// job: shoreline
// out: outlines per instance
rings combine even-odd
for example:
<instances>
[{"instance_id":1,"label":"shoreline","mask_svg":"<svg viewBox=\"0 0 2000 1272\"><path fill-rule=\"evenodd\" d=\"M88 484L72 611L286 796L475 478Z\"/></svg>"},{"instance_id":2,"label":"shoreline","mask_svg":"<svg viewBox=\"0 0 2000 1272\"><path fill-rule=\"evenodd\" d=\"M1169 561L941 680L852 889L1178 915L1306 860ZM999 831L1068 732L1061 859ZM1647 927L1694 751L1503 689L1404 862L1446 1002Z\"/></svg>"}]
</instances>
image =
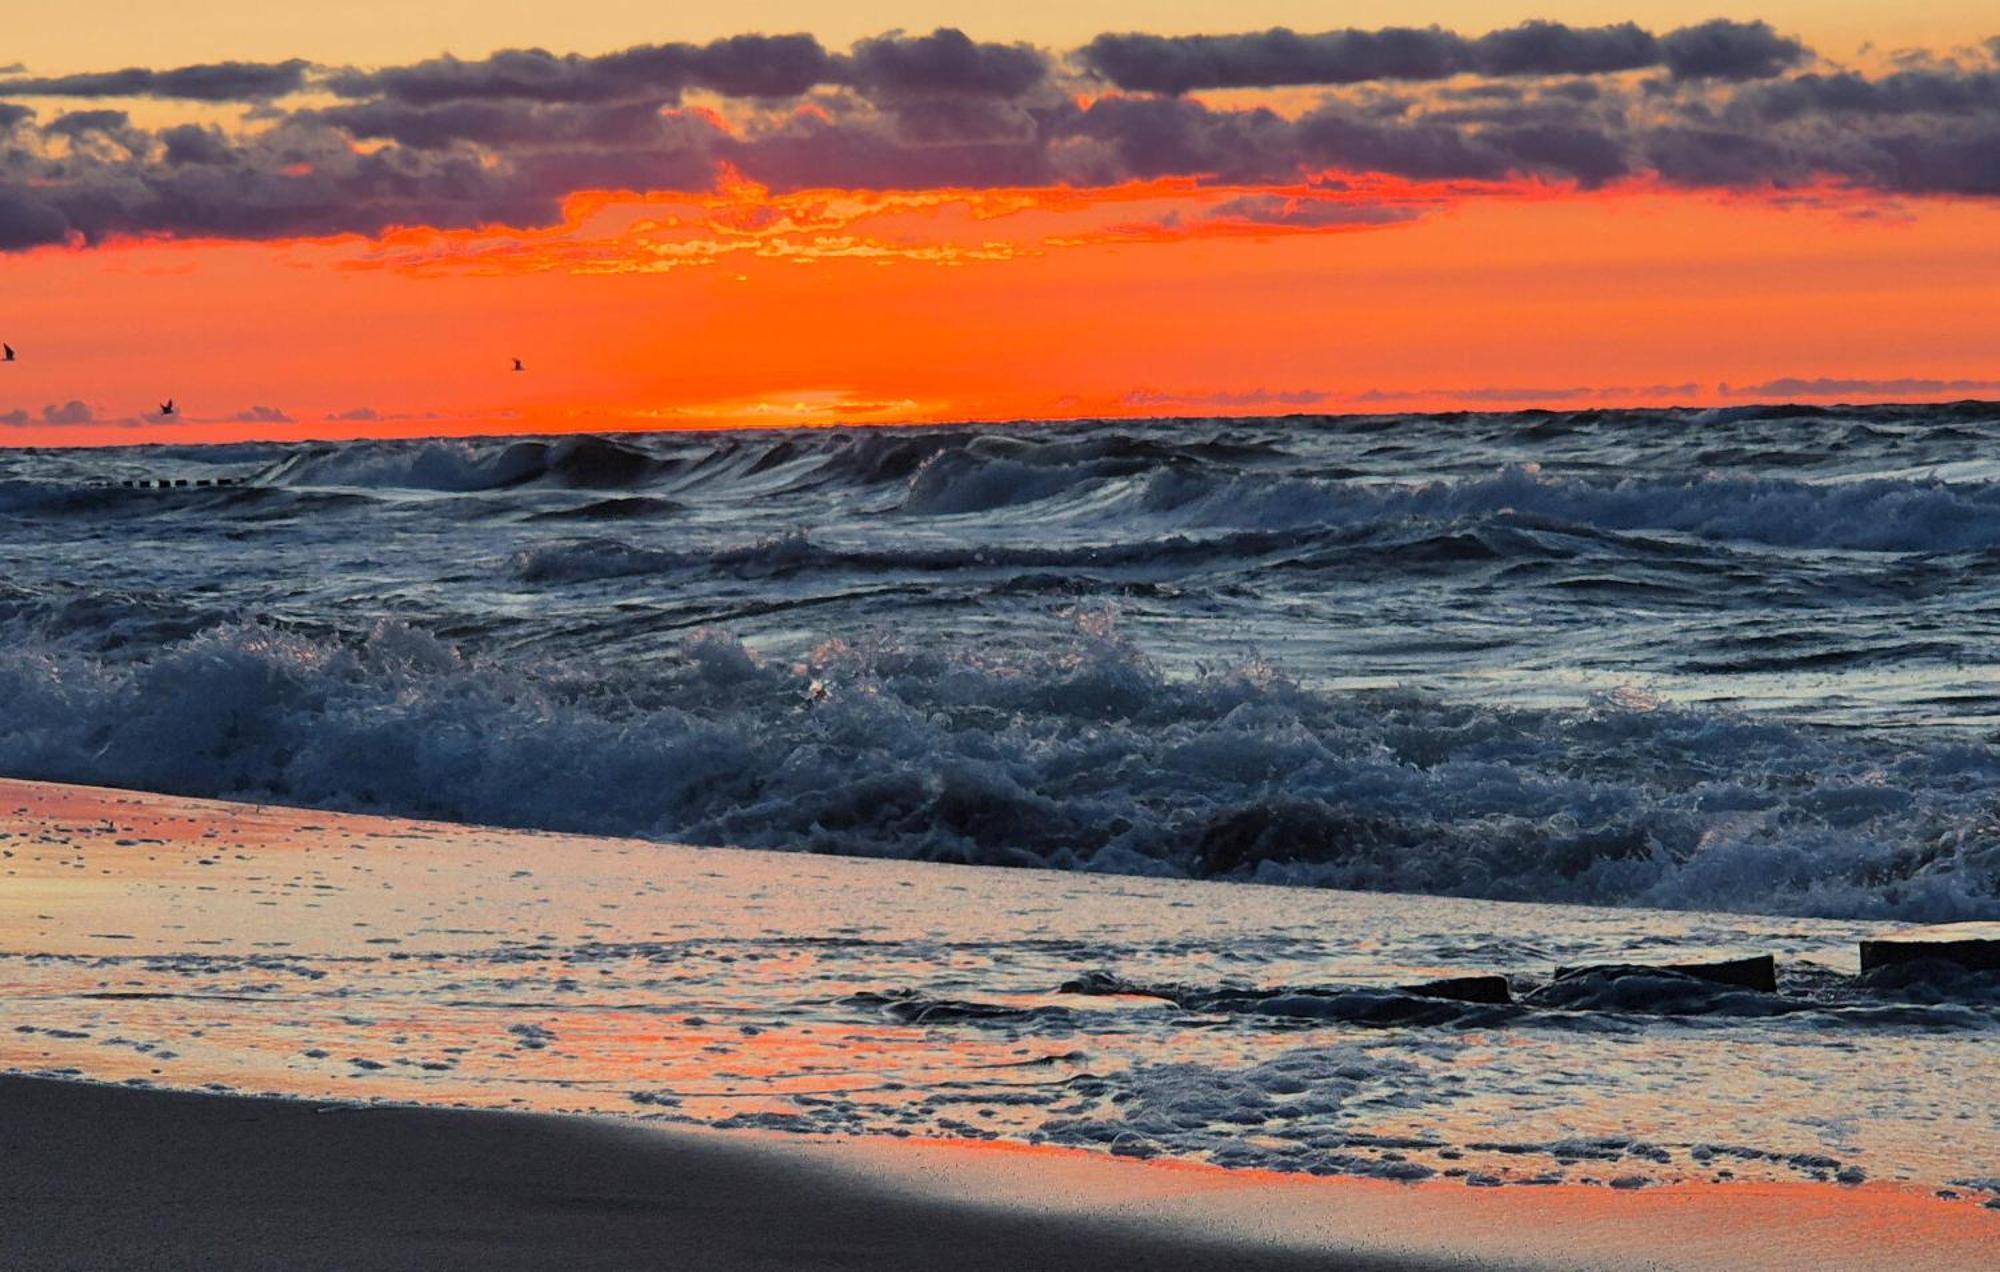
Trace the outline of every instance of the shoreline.
<instances>
[{"instance_id":1,"label":"shoreline","mask_svg":"<svg viewBox=\"0 0 2000 1272\"><path fill-rule=\"evenodd\" d=\"M1341 944L1309 951L1305 973L1328 977L1357 933L1405 934L1414 901L1187 882L1091 881L1055 874L714 850L365 817L6 779L0 910L0 1126L0 1267L303 1267L1088 1268L1970 1268L2000 1242L2000 1209L1933 1195L1949 1174L1881 1175L1859 1185L1752 1177L1607 1186L1619 1168L1584 1166L1565 1181L1468 1188L1473 1179L1329 1176L1163 1155L1142 1161L1069 1142L1025 1143L1037 1120L1008 1123L1009 1075L1026 1063L1056 1087L1122 1062L1199 1061L1200 1035L1152 1029L1114 1000L1070 1000L1048 991L1077 961L1002 944L1006 967L976 961L964 993L1010 1010L1070 1012L1053 1034L902 1021L842 996L923 982L906 964L940 940L1042 939L1094 953L1110 933L1239 948L1254 935L1344 931ZM825 1095L886 1100L880 1116L810 1121ZM1343 1036L1279 1032L1285 1054L1339 1053ZM944 1092L946 1114L895 1119L910 1089ZM1958 1144L1964 1175L1984 1175L1985 1140ZM1435 901L1419 917L1481 914L1479 903ZM1528 1137L1530 1111L1487 1133ZM1285 1127L1231 1131L1243 1145ZM1683 1083L1672 1115L1703 1091Z\"/></svg>"},{"instance_id":2,"label":"shoreline","mask_svg":"<svg viewBox=\"0 0 2000 1272\"><path fill-rule=\"evenodd\" d=\"M672 1132L596 1119L492 1110L315 1104L311 1101L123 1087L0 1075L0 1264L19 1270L139 1266L155 1268L758 1268L983 1269L1140 1267L1170 1272L1217 1267L1278 1270L1333 1267L1377 1270L1504 1267L1488 1260L1436 1261L1204 1231L1199 1224L1126 1217L1114 1197L1087 1213L1053 1213L1025 1204L979 1205L914 1188L874 1184L825 1160L828 1149L796 1151L760 1137Z\"/></svg>"},{"instance_id":3,"label":"shoreline","mask_svg":"<svg viewBox=\"0 0 2000 1272\"><path fill-rule=\"evenodd\" d=\"M700 1131L554 1114L399 1105L355 1105L0 1075L0 1264L31 1271L135 1265L153 1268L649 1268L1088 1269L1364 1270L1582 1268L1956 1269L1977 1267L2000 1237L2000 1213L1937 1202L1908 1188L1748 1184L1663 1187L1632 1192L1576 1186L1482 1190L1130 1162L1086 1152L934 1141L810 1139Z\"/></svg>"},{"instance_id":4,"label":"shoreline","mask_svg":"<svg viewBox=\"0 0 2000 1272\"><path fill-rule=\"evenodd\" d=\"M588 844L630 850L743 855L754 858L827 864L870 863L984 877L994 875L1039 877L1062 882L1086 877L1116 884L1216 887L1280 897L1351 896L1397 902L1470 906L1520 912L1614 909L1619 914L1668 922L1707 919L1764 921L1779 925L1841 927L1861 931L1919 926L1912 922L1647 904L1593 905L1586 901L1488 897L1381 888L1350 889L1255 878L1215 878L1119 873L1087 873L1045 863L1015 864L858 855L763 847L747 847L493 822L447 820L437 816L344 808L318 803L181 794L144 787L122 787L95 782L0 775L0 809L10 800L69 802L95 815L105 810L169 820L193 811L279 823L365 823L405 829L416 835L481 836L505 840Z\"/></svg>"}]
</instances>

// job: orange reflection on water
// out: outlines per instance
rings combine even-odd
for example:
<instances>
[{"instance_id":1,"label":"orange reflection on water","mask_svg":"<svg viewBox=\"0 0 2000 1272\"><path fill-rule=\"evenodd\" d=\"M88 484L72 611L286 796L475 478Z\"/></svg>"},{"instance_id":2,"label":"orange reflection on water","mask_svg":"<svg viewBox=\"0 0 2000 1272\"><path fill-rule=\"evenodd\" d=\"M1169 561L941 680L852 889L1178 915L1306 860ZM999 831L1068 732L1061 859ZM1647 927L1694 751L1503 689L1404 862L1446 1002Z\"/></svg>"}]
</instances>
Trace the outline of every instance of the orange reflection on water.
<instances>
[{"instance_id":1,"label":"orange reflection on water","mask_svg":"<svg viewBox=\"0 0 2000 1272\"><path fill-rule=\"evenodd\" d=\"M1694 1022L1542 1012L1468 1028L1386 1027L1176 1002L1171 986L1384 987L1455 968L1445 951L1496 948L1510 932L1583 958L1631 942L1764 942L1823 962L1851 952L1859 924L1517 905L681 848L0 782L2 870L0 919L0 1067L321 1098L505 1105L822 1134L1047 1139L1172 1157L1496 1182L1821 1178L1858 1162L1869 1178L1946 1183L1971 1170L2000 1134L1981 1085L2000 1078L1990 1033L1717 1019ZM1087 971L1111 971L1150 991L1093 995L1056 988Z\"/></svg>"}]
</instances>

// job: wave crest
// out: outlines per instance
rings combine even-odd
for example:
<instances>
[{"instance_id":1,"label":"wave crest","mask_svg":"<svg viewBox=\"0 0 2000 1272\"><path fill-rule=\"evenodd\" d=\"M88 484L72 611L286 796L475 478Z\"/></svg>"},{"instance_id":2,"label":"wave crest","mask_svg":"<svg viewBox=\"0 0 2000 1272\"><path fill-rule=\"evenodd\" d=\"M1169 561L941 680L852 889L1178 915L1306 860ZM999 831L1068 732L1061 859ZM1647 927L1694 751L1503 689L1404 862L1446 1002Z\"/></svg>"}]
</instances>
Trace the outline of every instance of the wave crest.
<instances>
[{"instance_id":1,"label":"wave crest","mask_svg":"<svg viewBox=\"0 0 2000 1272\"><path fill-rule=\"evenodd\" d=\"M675 656L609 676L583 663L472 658L423 631L386 623L352 643L253 625L209 628L140 662L119 662L57 644L17 642L0 660L0 694L13 708L0 768L27 776L478 822L772 848L1488 897L1937 920L2000 916L2000 759L1979 744L1894 742L1729 715L1605 701L1582 711L1507 711L1402 694L1318 694L1255 664L1172 678L1100 617L1059 648L1007 659L969 647L832 641L798 664L765 661L720 632L689 638Z\"/></svg>"}]
</instances>

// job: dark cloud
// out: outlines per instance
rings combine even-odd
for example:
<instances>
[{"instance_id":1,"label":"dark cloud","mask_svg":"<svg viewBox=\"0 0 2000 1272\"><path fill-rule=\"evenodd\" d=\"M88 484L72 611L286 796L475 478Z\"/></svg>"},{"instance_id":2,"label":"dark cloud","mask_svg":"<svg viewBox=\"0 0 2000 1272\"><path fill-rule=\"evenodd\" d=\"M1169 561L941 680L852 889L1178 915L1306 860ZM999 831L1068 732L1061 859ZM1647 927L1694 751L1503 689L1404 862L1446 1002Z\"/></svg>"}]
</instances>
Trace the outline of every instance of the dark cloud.
<instances>
[{"instance_id":1,"label":"dark cloud","mask_svg":"<svg viewBox=\"0 0 2000 1272\"><path fill-rule=\"evenodd\" d=\"M488 147L665 143L666 131L659 106L648 103L551 104L517 100L462 100L422 106L381 100L312 112L304 117L342 129L358 138L388 139L405 146L422 149L447 148L464 141Z\"/></svg>"},{"instance_id":2,"label":"dark cloud","mask_svg":"<svg viewBox=\"0 0 2000 1272\"><path fill-rule=\"evenodd\" d=\"M1051 151L1065 179L1080 184L1101 184L1174 175L1209 174L1223 180L1246 181L1285 179L1297 174L1300 164L1294 127L1269 110L1218 111L1184 99L1149 97L1105 97L1093 102L1087 110L1055 122Z\"/></svg>"},{"instance_id":3,"label":"dark cloud","mask_svg":"<svg viewBox=\"0 0 2000 1272\"><path fill-rule=\"evenodd\" d=\"M86 110L66 113L55 118L43 128L47 133L74 139L90 134L111 134L125 131L130 125L129 114L118 110Z\"/></svg>"},{"instance_id":4,"label":"dark cloud","mask_svg":"<svg viewBox=\"0 0 2000 1272\"><path fill-rule=\"evenodd\" d=\"M1850 72L1807 74L1743 86L1730 95L1699 128L1726 131L1732 157L1721 170L1742 180L1748 172L1771 173L1771 145L1786 145L1793 177L1801 167L1868 187L1913 194L2000 195L2000 68L1962 66L1947 62L1914 65L1872 78ZM1701 171L1714 171L1714 156L1703 156ZM1687 159L1684 141L1676 141L1677 158Z\"/></svg>"},{"instance_id":5,"label":"dark cloud","mask_svg":"<svg viewBox=\"0 0 2000 1272\"><path fill-rule=\"evenodd\" d=\"M1675 79L1711 79L1737 81L1772 78L1808 60L1812 53L1800 42L1778 34L1769 24L1761 21L1746 23L1719 19L1673 31L1659 39L1665 65Z\"/></svg>"},{"instance_id":6,"label":"dark cloud","mask_svg":"<svg viewBox=\"0 0 2000 1272\"><path fill-rule=\"evenodd\" d=\"M1307 167L1348 169L1383 173L1423 180L1499 179L1509 174L1509 157L1472 134L1452 125L1421 120L1376 120L1344 106L1329 106L1301 119L1296 131L1298 149Z\"/></svg>"},{"instance_id":7,"label":"dark cloud","mask_svg":"<svg viewBox=\"0 0 2000 1272\"><path fill-rule=\"evenodd\" d=\"M1621 141L1593 128L1551 124L1533 124L1524 126L1494 129L1481 133L1481 140L1507 156L1513 169L1571 177L1583 186L1597 186L1629 174L1631 166Z\"/></svg>"},{"instance_id":8,"label":"dark cloud","mask_svg":"<svg viewBox=\"0 0 2000 1272\"><path fill-rule=\"evenodd\" d=\"M28 425L31 421L30 413L24 409L17 408L6 412L0 412L0 426L22 427Z\"/></svg>"},{"instance_id":9,"label":"dark cloud","mask_svg":"<svg viewBox=\"0 0 2000 1272\"><path fill-rule=\"evenodd\" d=\"M1787 184L1804 180L1811 172L1786 146L1768 138L1743 132L1689 127L1673 127L1657 130L1646 139L1645 152L1650 165L1669 183L1690 186L1746 187L1772 183Z\"/></svg>"},{"instance_id":10,"label":"dark cloud","mask_svg":"<svg viewBox=\"0 0 2000 1272\"><path fill-rule=\"evenodd\" d=\"M484 59L466 60L446 56L407 66L368 71L349 70L330 75L325 86L337 95L354 99L379 98L404 105L433 106L448 103L508 101L575 104L633 100L674 101L688 88L703 88L730 96L793 97L835 77L834 61L811 35L752 36L723 39L704 46L680 44L639 46L603 56L559 55L540 49L504 50Z\"/></svg>"},{"instance_id":11,"label":"dark cloud","mask_svg":"<svg viewBox=\"0 0 2000 1272\"><path fill-rule=\"evenodd\" d=\"M248 423L294 423L294 418L281 409L263 405L256 405L234 414L231 418L233 422Z\"/></svg>"},{"instance_id":12,"label":"dark cloud","mask_svg":"<svg viewBox=\"0 0 2000 1272\"><path fill-rule=\"evenodd\" d=\"M677 83L646 82L643 74L630 75L606 72L601 59L573 55L556 55L540 49L503 50L484 59L467 61L448 55L411 65L370 71L348 70L331 75L324 86L336 95L349 98L382 98L391 103L418 106L498 100L577 103L628 97L647 86L664 98L680 91Z\"/></svg>"},{"instance_id":13,"label":"dark cloud","mask_svg":"<svg viewBox=\"0 0 2000 1272\"><path fill-rule=\"evenodd\" d=\"M809 34L745 35L716 40L703 46L681 44L644 47L606 56L597 60L606 70L649 84L668 83L680 88L700 88L728 97L784 98L798 96L837 77L837 61Z\"/></svg>"},{"instance_id":14,"label":"dark cloud","mask_svg":"<svg viewBox=\"0 0 2000 1272\"><path fill-rule=\"evenodd\" d=\"M229 62L189 66L160 71L134 67L110 72L0 81L0 92L23 96L88 97L150 97L214 102L270 100L302 91L309 63L296 59L278 63Z\"/></svg>"},{"instance_id":15,"label":"dark cloud","mask_svg":"<svg viewBox=\"0 0 2000 1272\"><path fill-rule=\"evenodd\" d=\"M1339 171L1451 183L1532 179L1595 186L1638 175L1683 187L1785 188L1826 180L1890 194L2000 195L2000 66L1976 59L1904 59L1877 77L1844 71L1785 72L1808 56L1803 47L1759 23L1709 22L1656 37L1629 23L1593 28L1534 22L1472 38L1435 28L1226 36L1104 35L1076 55L1076 63L1125 90L1083 96L1074 69L1029 46L977 42L954 30L886 35L833 55L810 36L746 36L700 44L648 45L594 57L518 49L471 61L445 57L382 70L317 72L310 103L262 106L240 122L141 127L118 110L78 110L44 120L18 105L0 104L0 250L100 241L118 234L250 238L376 232L398 226L550 225L572 192L711 190L726 166L780 192L820 186L872 189L1110 184L1156 178L1286 186ZM1393 214L1322 200L1233 203L1225 216L1247 225L1329 226ZM1186 96L1190 87L1327 84L1304 114ZM193 86L192 67L120 82ZM694 89L733 99L714 112L680 101Z\"/></svg>"},{"instance_id":16,"label":"dark cloud","mask_svg":"<svg viewBox=\"0 0 2000 1272\"><path fill-rule=\"evenodd\" d=\"M1590 75L1640 69L1657 64L1662 53L1659 39L1631 22L1595 28L1574 28L1561 23L1538 20L1525 22L1515 28L1491 32L1472 43L1474 69L1487 75L1506 76Z\"/></svg>"},{"instance_id":17,"label":"dark cloud","mask_svg":"<svg viewBox=\"0 0 2000 1272\"><path fill-rule=\"evenodd\" d=\"M0 184L0 251L11 251L65 242L71 229L67 217L35 192Z\"/></svg>"},{"instance_id":18,"label":"dark cloud","mask_svg":"<svg viewBox=\"0 0 2000 1272\"><path fill-rule=\"evenodd\" d=\"M1030 45L975 42L956 29L942 28L923 36L888 35L859 42L847 56L832 55L812 35L743 35L700 45L681 43L640 46L600 56L560 55L539 49L506 50L475 61L446 56L402 67L335 72L324 85L338 96L419 106L506 101L577 104L639 100L671 103L692 88L732 97L779 99L801 96L820 86L849 85L872 97L1019 96L1039 86L1049 75L1050 57Z\"/></svg>"},{"instance_id":19,"label":"dark cloud","mask_svg":"<svg viewBox=\"0 0 2000 1272\"><path fill-rule=\"evenodd\" d=\"M1598 75L1663 66L1677 79L1743 80L1773 76L1809 57L1804 45L1778 34L1766 24L1717 20L1656 36L1632 23L1588 28L1538 20L1471 38L1439 28L1350 29L1305 35L1283 28L1245 34L1166 36L1138 33L1101 35L1078 51L1075 58L1087 70L1123 90L1179 94L1201 89L1353 84L1374 81L1429 81L1469 73L1501 78Z\"/></svg>"},{"instance_id":20,"label":"dark cloud","mask_svg":"<svg viewBox=\"0 0 2000 1272\"><path fill-rule=\"evenodd\" d=\"M1027 130L1019 135L954 135L947 129L934 135L896 115L866 115L836 120L807 113L751 137L719 139L712 154L750 177L782 191L816 187L911 189L957 186L1043 185L1068 178L1056 170L1048 150L1046 126L1031 117L1022 120ZM945 117L932 114L928 125L945 126Z\"/></svg>"},{"instance_id":21,"label":"dark cloud","mask_svg":"<svg viewBox=\"0 0 2000 1272\"><path fill-rule=\"evenodd\" d=\"M475 61L446 56L403 67L340 71L327 78L326 87L337 95L353 99L380 98L410 106L479 101L517 101L573 104L627 100L674 101L687 89L703 89L731 97L789 98L842 79L842 67L813 36L801 35L741 35L698 45L682 43L640 46L601 56L557 55L541 49L506 50Z\"/></svg>"},{"instance_id":22,"label":"dark cloud","mask_svg":"<svg viewBox=\"0 0 2000 1272\"><path fill-rule=\"evenodd\" d=\"M1049 75L1049 59L1040 51L1026 44L976 43L956 29L940 28L929 35L917 37L888 36L860 41L849 56L851 82L866 94L879 97L964 95L1018 97L1040 85Z\"/></svg>"},{"instance_id":23,"label":"dark cloud","mask_svg":"<svg viewBox=\"0 0 2000 1272\"><path fill-rule=\"evenodd\" d=\"M1032 145L1049 115L1008 99L979 96L954 96L900 99L886 104L897 135L905 142L920 145L944 145L970 143L1011 144L1026 143Z\"/></svg>"},{"instance_id":24,"label":"dark cloud","mask_svg":"<svg viewBox=\"0 0 2000 1272\"><path fill-rule=\"evenodd\" d=\"M1575 103L1587 103L1596 101L1603 96L1603 90L1595 83L1588 79L1575 79L1560 83L1544 85L1541 91L1547 97L1558 98Z\"/></svg>"},{"instance_id":25,"label":"dark cloud","mask_svg":"<svg viewBox=\"0 0 2000 1272\"><path fill-rule=\"evenodd\" d=\"M1845 395L1871 397L1900 394L1922 396L1931 396L1942 393L1983 393L2000 391L2000 379L1928 379L1922 378L1866 379L1782 377L1750 385L1721 384L1718 390L1725 396L1766 399L1789 397L1829 397Z\"/></svg>"},{"instance_id":26,"label":"dark cloud","mask_svg":"<svg viewBox=\"0 0 2000 1272\"><path fill-rule=\"evenodd\" d=\"M228 161L235 152L225 133L218 127L188 124L163 129L158 136L163 148L163 161L170 167L197 164L220 164Z\"/></svg>"},{"instance_id":27,"label":"dark cloud","mask_svg":"<svg viewBox=\"0 0 2000 1272\"><path fill-rule=\"evenodd\" d=\"M1874 80L1851 72L1804 75L1757 85L1739 95L1734 104L1740 112L1766 122L1783 122L1814 114L1834 116L1872 116L2000 112L2000 70L1964 70L1950 67L1898 71Z\"/></svg>"},{"instance_id":28,"label":"dark cloud","mask_svg":"<svg viewBox=\"0 0 2000 1272\"><path fill-rule=\"evenodd\" d=\"M1442 87L1436 90L1436 95L1440 100L1459 102L1488 103L1494 102L1515 103L1526 100L1529 94L1527 89L1517 84L1486 81L1463 86Z\"/></svg>"},{"instance_id":29,"label":"dark cloud","mask_svg":"<svg viewBox=\"0 0 2000 1272\"><path fill-rule=\"evenodd\" d=\"M1599 391L1589 387L1528 387L1493 386L1462 389L1372 389L1353 395L1351 400L1357 403L1381 403L1440 398L1497 403L1545 402L1566 401L1595 397Z\"/></svg>"},{"instance_id":30,"label":"dark cloud","mask_svg":"<svg viewBox=\"0 0 2000 1272\"><path fill-rule=\"evenodd\" d=\"M1205 406L1229 409L1236 408L1283 406L1300 407L1322 402L1334 396L1331 391L1318 389L1274 390L1261 388L1246 390L1198 390L1170 391L1148 388L1133 389L1122 396L1121 403L1127 407L1146 408Z\"/></svg>"},{"instance_id":31,"label":"dark cloud","mask_svg":"<svg viewBox=\"0 0 2000 1272\"><path fill-rule=\"evenodd\" d=\"M110 148L61 156L0 154L0 244L18 248L78 239L90 244L119 233L242 238L376 232L398 225L467 226L486 223L543 224L555 218L567 186L536 181L530 156L496 166L479 152L463 148L436 153L395 146L359 151L346 131L308 122L290 122L238 139L226 155L208 151L196 162L171 162L163 144L156 153ZM624 176L670 175L669 166L650 153L618 168ZM704 165L698 175L704 183L712 175Z\"/></svg>"},{"instance_id":32,"label":"dark cloud","mask_svg":"<svg viewBox=\"0 0 2000 1272\"><path fill-rule=\"evenodd\" d=\"M1645 400L1658 401L1695 398L1701 394L1701 386L1692 383L1630 386L1564 387L1490 386L1467 388L1373 389L1351 396L1351 402L1383 404L1418 400L1441 399L1514 405L1589 400L1605 402Z\"/></svg>"},{"instance_id":33,"label":"dark cloud","mask_svg":"<svg viewBox=\"0 0 2000 1272\"><path fill-rule=\"evenodd\" d=\"M79 400L71 400L65 403L45 405L40 413L44 423L54 425L78 425L90 423L95 418L92 409L85 403Z\"/></svg>"},{"instance_id":34,"label":"dark cloud","mask_svg":"<svg viewBox=\"0 0 2000 1272\"><path fill-rule=\"evenodd\" d=\"M1179 94L1198 89L1270 87L1301 84L1346 84L1377 80L1435 80L1468 68L1470 44L1464 37L1435 28L1350 29L1307 36L1282 27L1251 34L1167 36L1137 33L1099 35L1075 55L1084 67L1122 90Z\"/></svg>"},{"instance_id":35,"label":"dark cloud","mask_svg":"<svg viewBox=\"0 0 2000 1272\"><path fill-rule=\"evenodd\" d=\"M1868 169L1858 175L1876 184L1906 192L1992 196L2000 195L2000 119L1977 129L1946 135L1913 130L1892 133L1875 138L1870 149L1881 157L1885 165L1881 170Z\"/></svg>"}]
</instances>

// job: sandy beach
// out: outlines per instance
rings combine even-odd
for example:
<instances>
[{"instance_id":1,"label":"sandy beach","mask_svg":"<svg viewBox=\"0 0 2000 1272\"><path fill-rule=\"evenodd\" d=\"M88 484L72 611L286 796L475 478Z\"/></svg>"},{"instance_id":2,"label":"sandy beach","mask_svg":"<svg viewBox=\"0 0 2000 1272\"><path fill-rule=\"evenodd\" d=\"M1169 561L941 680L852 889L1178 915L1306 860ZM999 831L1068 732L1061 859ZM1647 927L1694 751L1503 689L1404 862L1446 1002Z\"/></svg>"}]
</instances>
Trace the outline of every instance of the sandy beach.
<instances>
[{"instance_id":1,"label":"sandy beach","mask_svg":"<svg viewBox=\"0 0 2000 1272\"><path fill-rule=\"evenodd\" d=\"M1083 946L1171 928L1183 964L1211 925L1232 951L1309 930L1345 931L1391 977L1418 965L1354 934L1365 921L1406 926L1419 905L1438 922L1567 922L1581 934L1630 919L1445 903L1267 889L683 849L8 781L0 789L0 1071L0 1264L10 1267L1251 1268L1330 1267L1973 1268L2000 1238L2000 1214L1978 1192L1911 1179L1832 1183L1832 1159L1713 1155L1626 1139L1485 1146L1469 1138L1505 1118L1525 1134L1536 1118L1513 1094L1466 1112L1398 1112L1417 1076L1402 1059L1368 1076L1350 1027L1241 1027L1128 996L1029 993ZM1180 1141L1141 1120L1070 1117L1075 1126L1120 1128L1114 1141L1061 1136L1062 1113L1146 1097L1146 1064L1204 1053L1201 1029L1275 1059L1315 1091L1315 1054L1342 1068L1349 1105L1247 1125L1240 1109L1181 1102L1224 1128ZM1371 1032L1365 1046L1421 1056L1489 1037L1520 1053L1540 1025ZM892 979L923 982L913 949L984 998L899 997ZM1627 1093L1586 1115L1671 1122L1673 1101ZM1226 1168L1233 1146L1259 1143L1284 1169ZM1805 926L1790 939L1829 949L1846 931ZM1474 1177L1464 1162L1519 1160L1513 1176ZM1287 1147L1306 1132L1341 1151L1303 1158ZM1221 1068L1184 1071L1223 1089L1235 1080Z\"/></svg>"},{"instance_id":2,"label":"sandy beach","mask_svg":"<svg viewBox=\"0 0 2000 1272\"><path fill-rule=\"evenodd\" d=\"M334 1268L1069 1269L1722 1268L1975 1268L2000 1236L2000 1219L1941 1222L1942 1208L1889 1190L1835 1199L1800 1188L1685 1190L1639 1197L1580 1190L1477 1196L1354 1181L1295 1181L1087 1159L1077 1154L996 1153L949 1145L788 1144L765 1137L677 1134L577 1118L413 1107L362 1107L0 1078L0 1261L10 1268Z\"/></svg>"},{"instance_id":3,"label":"sandy beach","mask_svg":"<svg viewBox=\"0 0 2000 1272\"><path fill-rule=\"evenodd\" d=\"M100 1268L873 1268L1199 1268L1416 1267L1417 1261L1208 1235L1195 1223L1120 1221L1112 1204L1099 1216L1051 1215L1022 1206L981 1208L865 1184L794 1152L553 1117L410 1108L356 1108L0 1079L0 1193L7 1219L0 1231L0 1263L17 1269Z\"/></svg>"}]
</instances>

